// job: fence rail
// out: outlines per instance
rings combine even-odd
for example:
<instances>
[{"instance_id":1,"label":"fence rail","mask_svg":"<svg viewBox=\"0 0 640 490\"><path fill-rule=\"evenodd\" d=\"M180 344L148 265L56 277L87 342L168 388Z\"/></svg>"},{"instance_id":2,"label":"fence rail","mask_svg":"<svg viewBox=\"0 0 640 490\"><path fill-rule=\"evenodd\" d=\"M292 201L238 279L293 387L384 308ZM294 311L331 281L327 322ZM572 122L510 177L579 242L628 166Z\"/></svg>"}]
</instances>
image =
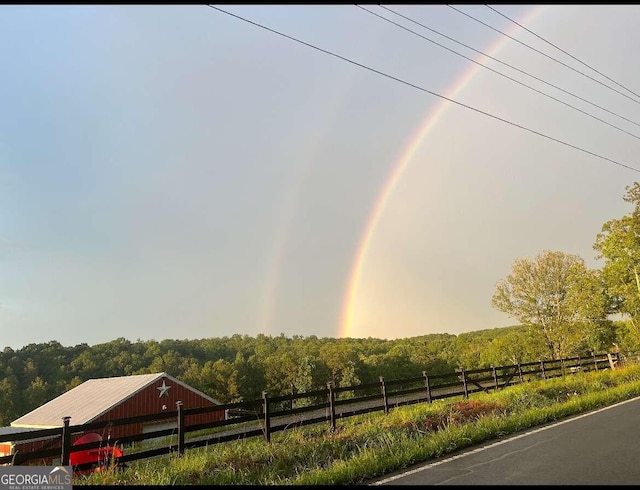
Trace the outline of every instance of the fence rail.
<instances>
[{"instance_id":1,"label":"fence rail","mask_svg":"<svg viewBox=\"0 0 640 490\"><path fill-rule=\"evenodd\" d=\"M386 381L381 375L378 382L339 387L328 381L326 389L302 393L273 396L264 391L261 399L199 408L185 408L179 400L176 405L176 410L160 413L71 426L69 416L62 416L63 427L0 434L0 442L16 442L47 438L48 445L39 450L0 457L0 464L21 465L46 458L60 458L61 465L68 465L70 453L104 446L104 442L92 442L80 445L71 445L72 435L140 422L176 420L175 427L121 437L113 444L122 446L146 440L172 436L177 442L161 447L129 452L117 458L113 463L120 465L133 461L152 458L171 453L181 455L188 449L253 437L264 437L268 443L272 433L296 427L328 422L332 431L336 429L337 420L361 414L384 410L387 414L391 408L416 403L431 403L435 400L459 396L466 398L475 393L501 389L513 384L556 377L577 372L613 368L623 360L618 352L554 360L544 360L513 365L467 370L461 367L453 373L429 375L424 371L421 376ZM226 415L223 420L189 425L185 422L189 416L220 411ZM186 439L186 434L212 429L213 433ZM81 471L92 467L88 462L73 469Z\"/></svg>"}]
</instances>

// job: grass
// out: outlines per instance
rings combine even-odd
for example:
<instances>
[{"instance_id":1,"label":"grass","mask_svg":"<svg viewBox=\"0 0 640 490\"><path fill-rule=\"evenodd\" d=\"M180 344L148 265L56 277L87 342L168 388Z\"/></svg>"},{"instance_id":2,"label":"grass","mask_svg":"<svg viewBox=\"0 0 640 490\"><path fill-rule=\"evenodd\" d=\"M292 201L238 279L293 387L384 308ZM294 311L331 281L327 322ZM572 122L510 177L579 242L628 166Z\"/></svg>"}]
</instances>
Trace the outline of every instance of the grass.
<instances>
[{"instance_id":1,"label":"grass","mask_svg":"<svg viewBox=\"0 0 640 490\"><path fill-rule=\"evenodd\" d=\"M340 420L334 432L325 423L274 433L269 444L260 438L229 442L186 451L183 457L171 455L151 460L133 462L123 471L108 471L74 478L74 485L326 485L344 484L358 485L380 476L481 443L608 405L640 395L640 365L627 365L614 370L594 371L517 385L491 393L474 394L468 399L449 399L395 408L387 414L376 412Z\"/></svg>"}]
</instances>

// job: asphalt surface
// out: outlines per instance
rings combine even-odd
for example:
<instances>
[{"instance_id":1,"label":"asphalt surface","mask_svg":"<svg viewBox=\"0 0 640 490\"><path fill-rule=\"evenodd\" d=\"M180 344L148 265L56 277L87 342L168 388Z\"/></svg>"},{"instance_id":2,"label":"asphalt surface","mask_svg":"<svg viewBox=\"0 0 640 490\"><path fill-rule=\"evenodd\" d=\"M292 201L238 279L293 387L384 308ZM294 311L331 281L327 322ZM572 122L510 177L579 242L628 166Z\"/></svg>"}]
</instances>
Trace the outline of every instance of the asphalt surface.
<instances>
[{"instance_id":1,"label":"asphalt surface","mask_svg":"<svg viewBox=\"0 0 640 490\"><path fill-rule=\"evenodd\" d=\"M512 436L422 464L416 465L410 469L370 482L374 485L640 485L640 397L543 426Z\"/></svg>"}]
</instances>

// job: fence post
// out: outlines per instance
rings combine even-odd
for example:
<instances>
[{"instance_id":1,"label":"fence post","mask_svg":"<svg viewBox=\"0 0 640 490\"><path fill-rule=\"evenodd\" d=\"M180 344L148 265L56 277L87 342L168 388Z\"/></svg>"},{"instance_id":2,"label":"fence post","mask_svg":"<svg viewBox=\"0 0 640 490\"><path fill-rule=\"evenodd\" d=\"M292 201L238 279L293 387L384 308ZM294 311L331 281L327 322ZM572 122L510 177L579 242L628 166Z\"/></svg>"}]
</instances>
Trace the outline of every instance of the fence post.
<instances>
[{"instance_id":1,"label":"fence post","mask_svg":"<svg viewBox=\"0 0 640 490\"><path fill-rule=\"evenodd\" d=\"M69 426L70 422L70 416L66 416L62 418L63 422L62 435L61 466L69 466L69 458L71 447L71 435Z\"/></svg>"},{"instance_id":2,"label":"fence post","mask_svg":"<svg viewBox=\"0 0 640 490\"><path fill-rule=\"evenodd\" d=\"M334 386L333 381L327 382L329 408L330 410L330 415L331 431L335 431L336 427L335 420L335 408L334 401L335 395L333 390Z\"/></svg>"},{"instance_id":3,"label":"fence post","mask_svg":"<svg viewBox=\"0 0 640 490\"><path fill-rule=\"evenodd\" d=\"M266 391L262 391L263 404L264 418L265 429L264 430L265 439L267 443L270 443L271 428L270 425L270 413L268 395L268 391L264 390Z\"/></svg>"},{"instance_id":4,"label":"fence post","mask_svg":"<svg viewBox=\"0 0 640 490\"><path fill-rule=\"evenodd\" d=\"M541 369L542 379L546 379L546 375L545 371L544 360L540 360L540 365Z\"/></svg>"},{"instance_id":5,"label":"fence post","mask_svg":"<svg viewBox=\"0 0 640 490\"><path fill-rule=\"evenodd\" d=\"M594 361L595 370L598 370L598 365L597 358L595 352L592 352L592 354Z\"/></svg>"},{"instance_id":6,"label":"fence post","mask_svg":"<svg viewBox=\"0 0 640 490\"><path fill-rule=\"evenodd\" d=\"M383 376L379 376L379 380L381 384L381 391L383 399L384 409L385 414L388 414L389 410L388 405L388 400L386 391L386 387Z\"/></svg>"},{"instance_id":7,"label":"fence post","mask_svg":"<svg viewBox=\"0 0 640 490\"><path fill-rule=\"evenodd\" d=\"M292 411L295 407L295 400L292 398L290 401L290 408ZM294 395L296 394L295 387L294 383L291 383L291 394Z\"/></svg>"},{"instance_id":8,"label":"fence post","mask_svg":"<svg viewBox=\"0 0 640 490\"><path fill-rule=\"evenodd\" d=\"M580 356L578 356L578 363L579 371L582 372L582 360Z\"/></svg>"},{"instance_id":9,"label":"fence post","mask_svg":"<svg viewBox=\"0 0 640 490\"><path fill-rule=\"evenodd\" d=\"M521 366L519 362L517 364L517 368L520 382L522 385L523 381L523 376Z\"/></svg>"},{"instance_id":10,"label":"fence post","mask_svg":"<svg viewBox=\"0 0 640 490\"><path fill-rule=\"evenodd\" d=\"M494 365L492 364L491 366L492 370L492 374L494 383L494 387L497 392L498 388L498 382L496 369Z\"/></svg>"},{"instance_id":11,"label":"fence post","mask_svg":"<svg viewBox=\"0 0 640 490\"><path fill-rule=\"evenodd\" d=\"M469 396L467 384L465 369L462 367L460 367L463 385L464 397L467 400Z\"/></svg>"},{"instance_id":12,"label":"fence post","mask_svg":"<svg viewBox=\"0 0 640 490\"><path fill-rule=\"evenodd\" d=\"M178 446L178 454L180 458L184 453L184 422L183 401L176 401L177 413L177 424Z\"/></svg>"},{"instance_id":13,"label":"fence post","mask_svg":"<svg viewBox=\"0 0 640 490\"><path fill-rule=\"evenodd\" d=\"M427 401L428 403L432 403L431 391L430 386L430 382L426 371L423 371L424 382L427 395Z\"/></svg>"}]
</instances>

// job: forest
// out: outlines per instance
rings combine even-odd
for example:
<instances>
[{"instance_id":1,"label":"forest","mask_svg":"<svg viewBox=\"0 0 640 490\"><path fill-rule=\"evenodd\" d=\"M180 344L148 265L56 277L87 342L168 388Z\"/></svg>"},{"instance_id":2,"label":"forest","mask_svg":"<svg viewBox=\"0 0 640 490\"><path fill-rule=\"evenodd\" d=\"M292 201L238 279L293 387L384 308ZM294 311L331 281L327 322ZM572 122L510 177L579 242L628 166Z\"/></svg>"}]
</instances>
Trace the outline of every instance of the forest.
<instances>
[{"instance_id":1,"label":"forest","mask_svg":"<svg viewBox=\"0 0 640 490\"><path fill-rule=\"evenodd\" d=\"M274 395L325 388L327 381L334 381L337 386L374 382L382 376L390 380L418 376L424 371L430 374L449 373L460 367L470 368L504 365L549 358L544 342L525 326L512 326L458 334L434 334L397 340L333 338L269 336L260 334L256 337L236 335L228 337L191 340L131 341L122 338L91 346L84 344L66 347L55 341L28 345L18 350L7 347L0 354L0 426L5 426L15 419L89 379L150 373L165 372L198 389L222 403L260 398L263 389ZM577 354L588 356L589 352Z\"/></svg>"},{"instance_id":2,"label":"forest","mask_svg":"<svg viewBox=\"0 0 640 490\"><path fill-rule=\"evenodd\" d=\"M623 199L634 206L631 214L604 223L592 246L604 263L602 269L589 269L578 255L546 250L534 257L515 260L511 274L497 282L491 304L517 321L515 325L458 334L441 333L391 340L372 338L320 338L313 336L234 335L220 338L147 340L130 341L122 337L102 344L65 346L56 341L27 345L17 350L6 346L0 354L0 427L89 379L166 372L223 403L260 399L264 390L274 395L323 389L328 381L343 386L375 382L382 376L389 380L420 376L424 370L429 374L450 373L461 367L468 369L513 365L519 363L619 351L625 354L640 352L640 184L636 182L627 188Z\"/></svg>"}]
</instances>

